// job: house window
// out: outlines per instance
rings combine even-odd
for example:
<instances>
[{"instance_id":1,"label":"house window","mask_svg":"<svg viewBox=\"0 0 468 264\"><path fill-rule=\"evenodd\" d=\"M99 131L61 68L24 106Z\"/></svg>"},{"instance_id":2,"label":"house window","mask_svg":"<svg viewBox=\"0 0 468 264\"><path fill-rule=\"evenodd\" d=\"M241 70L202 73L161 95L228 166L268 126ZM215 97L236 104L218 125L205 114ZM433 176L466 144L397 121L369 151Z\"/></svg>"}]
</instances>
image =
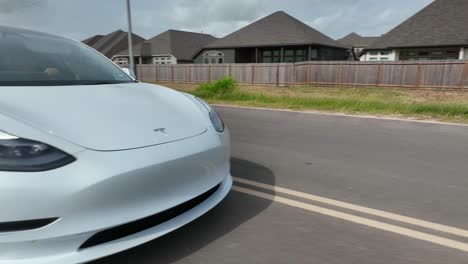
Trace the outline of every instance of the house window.
<instances>
[{"instance_id":1,"label":"house window","mask_svg":"<svg viewBox=\"0 0 468 264\"><path fill-rule=\"evenodd\" d=\"M301 48L287 48L283 50L283 62L299 62L307 60L307 48ZM266 48L260 50L259 56L259 61L263 63L275 63L282 62L281 53L281 48ZM316 49L311 50L311 57L316 59L318 55Z\"/></svg>"},{"instance_id":2,"label":"house window","mask_svg":"<svg viewBox=\"0 0 468 264\"><path fill-rule=\"evenodd\" d=\"M203 56L203 60L205 64L220 64L224 63L224 54L218 51L208 51L210 52L206 52Z\"/></svg>"},{"instance_id":3,"label":"house window","mask_svg":"<svg viewBox=\"0 0 468 264\"><path fill-rule=\"evenodd\" d=\"M177 64L177 59L171 56L156 56L152 58L154 59L153 60L154 64Z\"/></svg>"},{"instance_id":4,"label":"house window","mask_svg":"<svg viewBox=\"0 0 468 264\"><path fill-rule=\"evenodd\" d=\"M280 62L281 60L281 50L279 49L264 49L260 50L260 55L259 62L265 63L269 63Z\"/></svg>"},{"instance_id":5,"label":"house window","mask_svg":"<svg viewBox=\"0 0 468 264\"><path fill-rule=\"evenodd\" d=\"M372 51L367 51L368 61L388 61L393 60L393 51L391 50L374 50Z\"/></svg>"},{"instance_id":6,"label":"house window","mask_svg":"<svg viewBox=\"0 0 468 264\"><path fill-rule=\"evenodd\" d=\"M284 61L287 62L298 62L305 61L307 60L306 53L306 49L302 48L297 48L295 49L285 49L284 54Z\"/></svg>"},{"instance_id":7,"label":"house window","mask_svg":"<svg viewBox=\"0 0 468 264\"><path fill-rule=\"evenodd\" d=\"M400 60L457 60L459 57L459 48L429 48L427 49L406 49L400 51Z\"/></svg>"},{"instance_id":8,"label":"house window","mask_svg":"<svg viewBox=\"0 0 468 264\"><path fill-rule=\"evenodd\" d=\"M310 58L313 59L317 59L318 57L318 50L316 49L310 49Z\"/></svg>"},{"instance_id":9,"label":"house window","mask_svg":"<svg viewBox=\"0 0 468 264\"><path fill-rule=\"evenodd\" d=\"M124 66L128 65L128 59L126 58L116 58L114 59L114 63L115 63L120 66Z\"/></svg>"}]
</instances>

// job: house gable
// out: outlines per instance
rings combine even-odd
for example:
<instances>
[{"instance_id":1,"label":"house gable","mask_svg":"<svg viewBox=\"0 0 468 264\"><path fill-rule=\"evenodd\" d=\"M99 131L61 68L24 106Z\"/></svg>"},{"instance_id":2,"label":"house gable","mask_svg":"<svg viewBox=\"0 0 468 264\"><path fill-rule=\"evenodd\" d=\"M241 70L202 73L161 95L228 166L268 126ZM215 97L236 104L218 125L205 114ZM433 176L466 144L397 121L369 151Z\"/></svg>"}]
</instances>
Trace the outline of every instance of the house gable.
<instances>
[{"instance_id":1,"label":"house gable","mask_svg":"<svg viewBox=\"0 0 468 264\"><path fill-rule=\"evenodd\" d=\"M372 49L399 48L431 47L446 47L461 46L468 47L468 0L435 0L435 1L387 33L369 47Z\"/></svg>"},{"instance_id":2,"label":"house gable","mask_svg":"<svg viewBox=\"0 0 468 264\"><path fill-rule=\"evenodd\" d=\"M334 40L293 17L282 11L278 11L230 34L206 46L206 48L230 48L247 47L270 46L303 45L310 44L314 44L333 47L344 48L343 46Z\"/></svg>"}]
</instances>

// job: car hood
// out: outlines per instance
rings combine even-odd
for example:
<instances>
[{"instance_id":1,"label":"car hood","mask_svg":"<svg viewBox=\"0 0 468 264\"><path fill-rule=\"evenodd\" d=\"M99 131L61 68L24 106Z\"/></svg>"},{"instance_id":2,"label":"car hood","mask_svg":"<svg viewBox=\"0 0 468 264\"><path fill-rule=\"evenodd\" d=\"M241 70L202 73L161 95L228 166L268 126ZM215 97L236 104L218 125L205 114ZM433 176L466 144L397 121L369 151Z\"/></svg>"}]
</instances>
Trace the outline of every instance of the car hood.
<instances>
[{"instance_id":1,"label":"car hood","mask_svg":"<svg viewBox=\"0 0 468 264\"><path fill-rule=\"evenodd\" d=\"M204 133L207 129L207 122L199 108L186 96L176 91L159 86L139 83L126 84L81 86L0 87L0 113L11 117L88 149L104 151L111 151L138 148L186 139Z\"/></svg>"}]
</instances>

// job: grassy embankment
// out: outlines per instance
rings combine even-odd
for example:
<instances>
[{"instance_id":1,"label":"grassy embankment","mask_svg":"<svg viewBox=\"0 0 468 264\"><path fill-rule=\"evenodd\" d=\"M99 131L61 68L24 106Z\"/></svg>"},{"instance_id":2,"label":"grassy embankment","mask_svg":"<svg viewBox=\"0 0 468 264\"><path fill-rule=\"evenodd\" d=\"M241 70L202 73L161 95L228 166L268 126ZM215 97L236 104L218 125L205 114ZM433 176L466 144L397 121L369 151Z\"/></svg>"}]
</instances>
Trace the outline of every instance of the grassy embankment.
<instances>
[{"instance_id":1,"label":"grassy embankment","mask_svg":"<svg viewBox=\"0 0 468 264\"><path fill-rule=\"evenodd\" d=\"M434 120L464 123L468 124L468 93L457 91L414 90L401 88L345 88L323 87L279 87L257 86L238 86L233 79L227 78L214 83L197 85L193 84L161 84L169 87L196 95L212 103L259 107L277 108L299 110L312 110L336 113L361 114L409 118L424 120Z\"/></svg>"}]
</instances>

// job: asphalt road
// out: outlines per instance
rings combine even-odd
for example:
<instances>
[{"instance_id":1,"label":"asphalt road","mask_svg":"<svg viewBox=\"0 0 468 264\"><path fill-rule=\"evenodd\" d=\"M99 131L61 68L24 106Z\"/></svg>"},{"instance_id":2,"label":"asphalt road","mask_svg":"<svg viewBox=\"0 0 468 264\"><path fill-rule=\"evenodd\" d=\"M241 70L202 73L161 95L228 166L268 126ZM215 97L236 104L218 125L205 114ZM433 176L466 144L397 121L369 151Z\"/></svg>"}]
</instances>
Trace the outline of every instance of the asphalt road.
<instances>
[{"instance_id":1,"label":"asphalt road","mask_svg":"<svg viewBox=\"0 0 468 264\"><path fill-rule=\"evenodd\" d=\"M136 248L93 262L94 264L139 263L316 263L396 264L421 263L468 264L468 127L287 112L221 107L217 108L231 130L233 147L232 174L238 178L233 191L220 205L196 221L168 235Z\"/></svg>"}]
</instances>

